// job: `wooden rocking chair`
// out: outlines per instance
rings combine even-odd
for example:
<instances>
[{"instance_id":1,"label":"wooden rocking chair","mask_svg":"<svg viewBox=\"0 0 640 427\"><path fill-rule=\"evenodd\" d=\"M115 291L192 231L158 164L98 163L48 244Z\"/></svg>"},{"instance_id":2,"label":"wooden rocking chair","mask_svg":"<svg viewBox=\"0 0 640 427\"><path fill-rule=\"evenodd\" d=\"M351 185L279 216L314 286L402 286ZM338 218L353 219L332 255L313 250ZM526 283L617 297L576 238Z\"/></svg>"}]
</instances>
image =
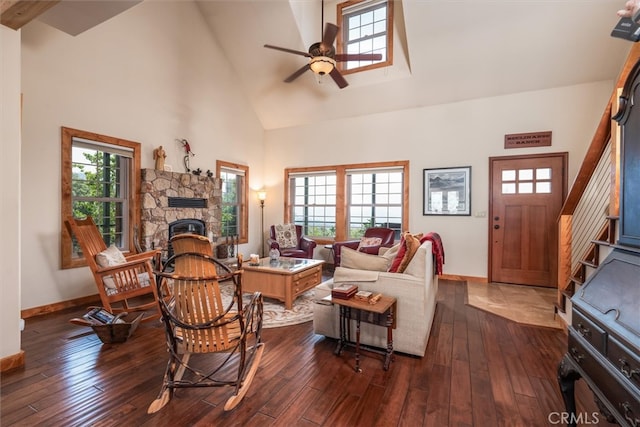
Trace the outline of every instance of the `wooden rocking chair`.
<instances>
[{"instance_id":1,"label":"wooden rocking chair","mask_svg":"<svg viewBox=\"0 0 640 427\"><path fill-rule=\"evenodd\" d=\"M130 255L125 257L114 247L108 249L102 236L91 216L84 219L69 218L64 222L70 234L74 235L84 254L87 264L93 275L101 300L102 306L112 313L117 313L138 311L157 310L156 295L156 283L152 263L159 254L159 250ZM157 311L152 315L145 317L142 321L154 320L159 318L161 312ZM131 301L131 299L141 299L145 296L154 296L146 301ZM99 259L107 261L100 262L103 266L99 265Z\"/></svg>"},{"instance_id":2,"label":"wooden rocking chair","mask_svg":"<svg viewBox=\"0 0 640 427\"><path fill-rule=\"evenodd\" d=\"M176 388L232 386L235 393L225 402L224 411L234 409L243 398L250 386L259 365L264 348L261 338L263 307L262 295L257 291L244 306L242 298L242 270L231 271L227 266L207 255L197 252L176 253L167 262L164 268L174 268L173 272L159 272L157 281L160 308L165 326L169 358L161 390L158 396L148 408L148 413L155 413L167 404ZM222 299L219 283L223 281L233 281L233 298L225 304ZM197 363L189 364L192 357L194 362L201 357L209 357L206 367L201 369Z\"/></svg>"},{"instance_id":3,"label":"wooden rocking chair","mask_svg":"<svg viewBox=\"0 0 640 427\"><path fill-rule=\"evenodd\" d=\"M205 236L189 233L184 233L180 234L177 234L172 237L169 243L173 249L173 254L185 253L190 252L195 253L199 253L213 257L212 241Z\"/></svg>"}]
</instances>

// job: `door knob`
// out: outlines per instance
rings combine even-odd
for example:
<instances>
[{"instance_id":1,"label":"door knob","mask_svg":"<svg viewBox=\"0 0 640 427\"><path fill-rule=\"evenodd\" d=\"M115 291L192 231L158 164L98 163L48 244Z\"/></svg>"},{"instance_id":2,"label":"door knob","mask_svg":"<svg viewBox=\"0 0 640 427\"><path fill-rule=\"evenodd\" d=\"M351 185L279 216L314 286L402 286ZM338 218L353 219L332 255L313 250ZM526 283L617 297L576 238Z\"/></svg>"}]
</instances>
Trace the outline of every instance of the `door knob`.
<instances>
[{"instance_id":1,"label":"door knob","mask_svg":"<svg viewBox=\"0 0 640 427\"><path fill-rule=\"evenodd\" d=\"M499 219L499 216L495 216L494 219L496 221L500 220Z\"/></svg>"},{"instance_id":2,"label":"door knob","mask_svg":"<svg viewBox=\"0 0 640 427\"><path fill-rule=\"evenodd\" d=\"M499 229L500 227L500 225L496 224L495 226L494 224L494 229Z\"/></svg>"}]
</instances>

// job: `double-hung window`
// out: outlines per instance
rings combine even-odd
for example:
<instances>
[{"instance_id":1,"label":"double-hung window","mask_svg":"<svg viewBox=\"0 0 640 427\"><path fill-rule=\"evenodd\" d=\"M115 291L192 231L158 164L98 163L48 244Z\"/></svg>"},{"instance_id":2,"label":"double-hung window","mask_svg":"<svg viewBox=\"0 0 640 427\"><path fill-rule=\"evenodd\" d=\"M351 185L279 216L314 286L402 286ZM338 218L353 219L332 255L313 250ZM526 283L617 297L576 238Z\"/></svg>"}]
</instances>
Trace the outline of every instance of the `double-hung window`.
<instances>
[{"instance_id":1,"label":"double-hung window","mask_svg":"<svg viewBox=\"0 0 640 427\"><path fill-rule=\"evenodd\" d=\"M136 196L140 170L139 159L140 147L138 143L67 128L62 128L62 222L70 217L81 218L92 217L99 229L107 246L114 245L124 252L132 250L133 242L133 227L139 217ZM63 225L62 252L62 268L84 265L84 260L77 242L68 234Z\"/></svg>"},{"instance_id":2,"label":"double-hung window","mask_svg":"<svg viewBox=\"0 0 640 427\"><path fill-rule=\"evenodd\" d=\"M222 218L221 231L222 237L228 237L232 236L238 239L238 243L247 243L248 239L248 216L247 209L248 187L248 175L249 171L247 166L221 161L216 161L217 176L222 180Z\"/></svg>"},{"instance_id":3,"label":"double-hung window","mask_svg":"<svg viewBox=\"0 0 640 427\"><path fill-rule=\"evenodd\" d=\"M390 228L395 231L396 238L400 238L402 226L404 178L403 167L384 169L357 169L347 170L348 210L348 238L359 238L363 236L366 229L372 227L381 227Z\"/></svg>"},{"instance_id":4,"label":"double-hung window","mask_svg":"<svg viewBox=\"0 0 640 427\"><path fill-rule=\"evenodd\" d=\"M328 166L285 170L287 178L285 192L288 196L284 220L303 226L304 234L320 242L339 241L361 237L366 229L372 227L384 227L394 229L398 239L402 230L408 226L408 189L409 161L398 161L364 164Z\"/></svg>"},{"instance_id":5,"label":"double-hung window","mask_svg":"<svg viewBox=\"0 0 640 427\"><path fill-rule=\"evenodd\" d=\"M290 197L292 222L302 226L304 234L311 237L334 237L336 229L336 171L318 171L312 173L308 172L292 173L289 176Z\"/></svg>"},{"instance_id":6,"label":"double-hung window","mask_svg":"<svg viewBox=\"0 0 640 427\"><path fill-rule=\"evenodd\" d=\"M337 4L337 14L341 29L337 37L337 54L382 54L382 61L347 61L339 63L340 69L344 74L392 65L393 61L393 1L385 0L352 0Z\"/></svg>"}]
</instances>

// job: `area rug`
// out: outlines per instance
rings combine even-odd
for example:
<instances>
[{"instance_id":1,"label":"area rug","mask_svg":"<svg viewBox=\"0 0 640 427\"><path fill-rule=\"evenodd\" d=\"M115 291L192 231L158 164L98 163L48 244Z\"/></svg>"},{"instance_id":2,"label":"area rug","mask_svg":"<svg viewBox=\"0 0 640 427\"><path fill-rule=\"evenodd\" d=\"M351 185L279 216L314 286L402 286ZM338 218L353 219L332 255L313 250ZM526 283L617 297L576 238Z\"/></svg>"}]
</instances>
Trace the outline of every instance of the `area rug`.
<instances>
[{"instance_id":1,"label":"area rug","mask_svg":"<svg viewBox=\"0 0 640 427\"><path fill-rule=\"evenodd\" d=\"M274 328L294 325L307 322L313 320L314 290L312 289L302 294L295 299L291 310L286 310L283 302L271 298L263 297L263 328ZM233 295L233 285L230 283L226 283L221 284L222 301L226 304L230 301ZM246 302L250 298L251 294L245 294L243 298Z\"/></svg>"},{"instance_id":2,"label":"area rug","mask_svg":"<svg viewBox=\"0 0 640 427\"><path fill-rule=\"evenodd\" d=\"M557 295L557 290L553 288L536 287L495 283L478 283L468 281L467 286L468 305L475 307L519 323L554 328L562 328L562 321L555 314L554 305Z\"/></svg>"}]
</instances>

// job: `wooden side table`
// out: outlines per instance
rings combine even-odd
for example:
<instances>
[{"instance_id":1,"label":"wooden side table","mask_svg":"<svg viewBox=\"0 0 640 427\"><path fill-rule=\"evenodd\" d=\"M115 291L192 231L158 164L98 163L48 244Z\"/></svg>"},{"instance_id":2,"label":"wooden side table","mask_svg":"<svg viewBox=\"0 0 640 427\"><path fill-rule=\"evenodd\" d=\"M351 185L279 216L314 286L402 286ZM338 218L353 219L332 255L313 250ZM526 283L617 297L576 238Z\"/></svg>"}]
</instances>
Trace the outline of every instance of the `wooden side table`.
<instances>
[{"instance_id":1,"label":"wooden side table","mask_svg":"<svg viewBox=\"0 0 640 427\"><path fill-rule=\"evenodd\" d=\"M355 358L356 359L355 372L362 372L360 368L360 325L362 321L372 324L386 327L387 331L387 346L385 350L380 350L367 346L367 350L385 355L383 366L383 370L388 370L390 363L393 358L393 335L392 331L396 326L396 299L388 296L382 296L376 304L372 305L367 302L353 298L345 300L345 299L334 298L330 295L324 298L324 299L338 305L340 309L340 338L335 352L336 356L341 354L345 346L354 344L351 340L351 326L350 319L356 319L356 325Z\"/></svg>"}]
</instances>

